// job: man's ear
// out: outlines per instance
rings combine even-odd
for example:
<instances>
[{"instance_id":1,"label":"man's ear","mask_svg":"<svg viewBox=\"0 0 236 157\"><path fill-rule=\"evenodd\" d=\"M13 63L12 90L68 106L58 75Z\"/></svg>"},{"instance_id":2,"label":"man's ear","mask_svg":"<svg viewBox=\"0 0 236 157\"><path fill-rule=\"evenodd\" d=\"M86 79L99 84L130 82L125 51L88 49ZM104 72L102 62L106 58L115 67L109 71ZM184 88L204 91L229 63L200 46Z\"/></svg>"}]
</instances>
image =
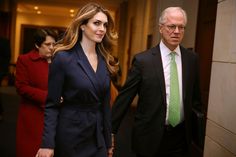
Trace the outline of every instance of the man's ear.
<instances>
[{"instance_id":1,"label":"man's ear","mask_svg":"<svg viewBox=\"0 0 236 157\"><path fill-rule=\"evenodd\" d=\"M163 26L161 25L159 25L159 30L160 34L162 34L162 30Z\"/></svg>"}]
</instances>

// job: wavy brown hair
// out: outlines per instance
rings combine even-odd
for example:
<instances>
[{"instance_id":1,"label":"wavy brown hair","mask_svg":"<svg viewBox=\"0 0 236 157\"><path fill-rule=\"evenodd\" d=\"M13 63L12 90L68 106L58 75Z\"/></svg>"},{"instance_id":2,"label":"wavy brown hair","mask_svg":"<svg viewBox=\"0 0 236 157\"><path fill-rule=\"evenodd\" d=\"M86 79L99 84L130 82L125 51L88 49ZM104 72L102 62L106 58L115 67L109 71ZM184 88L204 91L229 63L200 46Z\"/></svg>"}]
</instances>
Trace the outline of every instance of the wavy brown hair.
<instances>
[{"instance_id":1,"label":"wavy brown hair","mask_svg":"<svg viewBox=\"0 0 236 157\"><path fill-rule=\"evenodd\" d=\"M83 7L79 10L69 26L68 27L63 38L57 44L55 49L55 53L59 51L72 49L78 41L81 41L82 37L82 31L80 27L81 25L85 24L99 12L102 12L107 16L108 20L107 30L105 35L101 43L97 43L96 45L99 50L101 54L105 59L108 69L111 75L115 75L118 72L119 68L118 61L110 54L113 50L113 46L114 46L117 40L117 34L115 31L114 22L108 10L107 10L100 5L95 3L89 3Z\"/></svg>"}]
</instances>

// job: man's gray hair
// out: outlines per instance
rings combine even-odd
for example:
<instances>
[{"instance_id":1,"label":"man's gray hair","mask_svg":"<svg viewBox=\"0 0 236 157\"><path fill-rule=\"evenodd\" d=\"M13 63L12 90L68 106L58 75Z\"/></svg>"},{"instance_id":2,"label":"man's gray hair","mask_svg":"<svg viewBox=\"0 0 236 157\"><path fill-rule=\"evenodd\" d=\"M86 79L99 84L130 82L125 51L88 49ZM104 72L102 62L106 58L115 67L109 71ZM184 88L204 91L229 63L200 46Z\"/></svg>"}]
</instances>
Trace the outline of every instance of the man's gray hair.
<instances>
[{"instance_id":1,"label":"man's gray hair","mask_svg":"<svg viewBox=\"0 0 236 157\"><path fill-rule=\"evenodd\" d=\"M163 10L159 19L159 24L163 24L166 23L166 19L167 21L166 17L169 12L177 10L181 12L182 13L185 20L185 26L187 23L187 15L185 11L186 10L184 10L180 7L170 7L166 8L165 10Z\"/></svg>"}]
</instances>

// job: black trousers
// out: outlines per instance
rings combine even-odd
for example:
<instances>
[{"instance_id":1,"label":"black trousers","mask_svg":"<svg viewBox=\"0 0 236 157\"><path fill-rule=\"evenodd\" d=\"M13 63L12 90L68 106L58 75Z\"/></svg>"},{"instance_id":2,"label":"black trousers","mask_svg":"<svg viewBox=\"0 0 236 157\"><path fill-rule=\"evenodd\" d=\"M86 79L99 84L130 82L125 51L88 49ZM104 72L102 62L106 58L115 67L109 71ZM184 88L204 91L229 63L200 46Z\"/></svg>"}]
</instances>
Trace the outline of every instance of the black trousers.
<instances>
[{"instance_id":1,"label":"black trousers","mask_svg":"<svg viewBox=\"0 0 236 157\"><path fill-rule=\"evenodd\" d=\"M165 129L163 137L157 152L155 155L151 156L139 155L138 154L135 156L140 157L189 157L188 154L188 148L186 142L185 126L183 122L175 127L167 126L165 126Z\"/></svg>"}]
</instances>

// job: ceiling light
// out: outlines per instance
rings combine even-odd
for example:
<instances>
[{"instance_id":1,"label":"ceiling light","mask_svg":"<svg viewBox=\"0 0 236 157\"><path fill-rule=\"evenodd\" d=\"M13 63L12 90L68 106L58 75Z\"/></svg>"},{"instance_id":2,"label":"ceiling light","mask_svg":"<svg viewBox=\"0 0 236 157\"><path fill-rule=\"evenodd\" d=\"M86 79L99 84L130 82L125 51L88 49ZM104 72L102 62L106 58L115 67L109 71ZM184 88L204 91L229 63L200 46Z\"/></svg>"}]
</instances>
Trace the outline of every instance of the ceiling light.
<instances>
[{"instance_id":1,"label":"ceiling light","mask_svg":"<svg viewBox=\"0 0 236 157\"><path fill-rule=\"evenodd\" d=\"M38 10L39 9L38 6L34 6L34 10Z\"/></svg>"},{"instance_id":2,"label":"ceiling light","mask_svg":"<svg viewBox=\"0 0 236 157\"><path fill-rule=\"evenodd\" d=\"M74 9L70 9L70 13L74 13Z\"/></svg>"},{"instance_id":3,"label":"ceiling light","mask_svg":"<svg viewBox=\"0 0 236 157\"><path fill-rule=\"evenodd\" d=\"M41 14L42 12L38 10L37 13L37 14Z\"/></svg>"}]
</instances>

